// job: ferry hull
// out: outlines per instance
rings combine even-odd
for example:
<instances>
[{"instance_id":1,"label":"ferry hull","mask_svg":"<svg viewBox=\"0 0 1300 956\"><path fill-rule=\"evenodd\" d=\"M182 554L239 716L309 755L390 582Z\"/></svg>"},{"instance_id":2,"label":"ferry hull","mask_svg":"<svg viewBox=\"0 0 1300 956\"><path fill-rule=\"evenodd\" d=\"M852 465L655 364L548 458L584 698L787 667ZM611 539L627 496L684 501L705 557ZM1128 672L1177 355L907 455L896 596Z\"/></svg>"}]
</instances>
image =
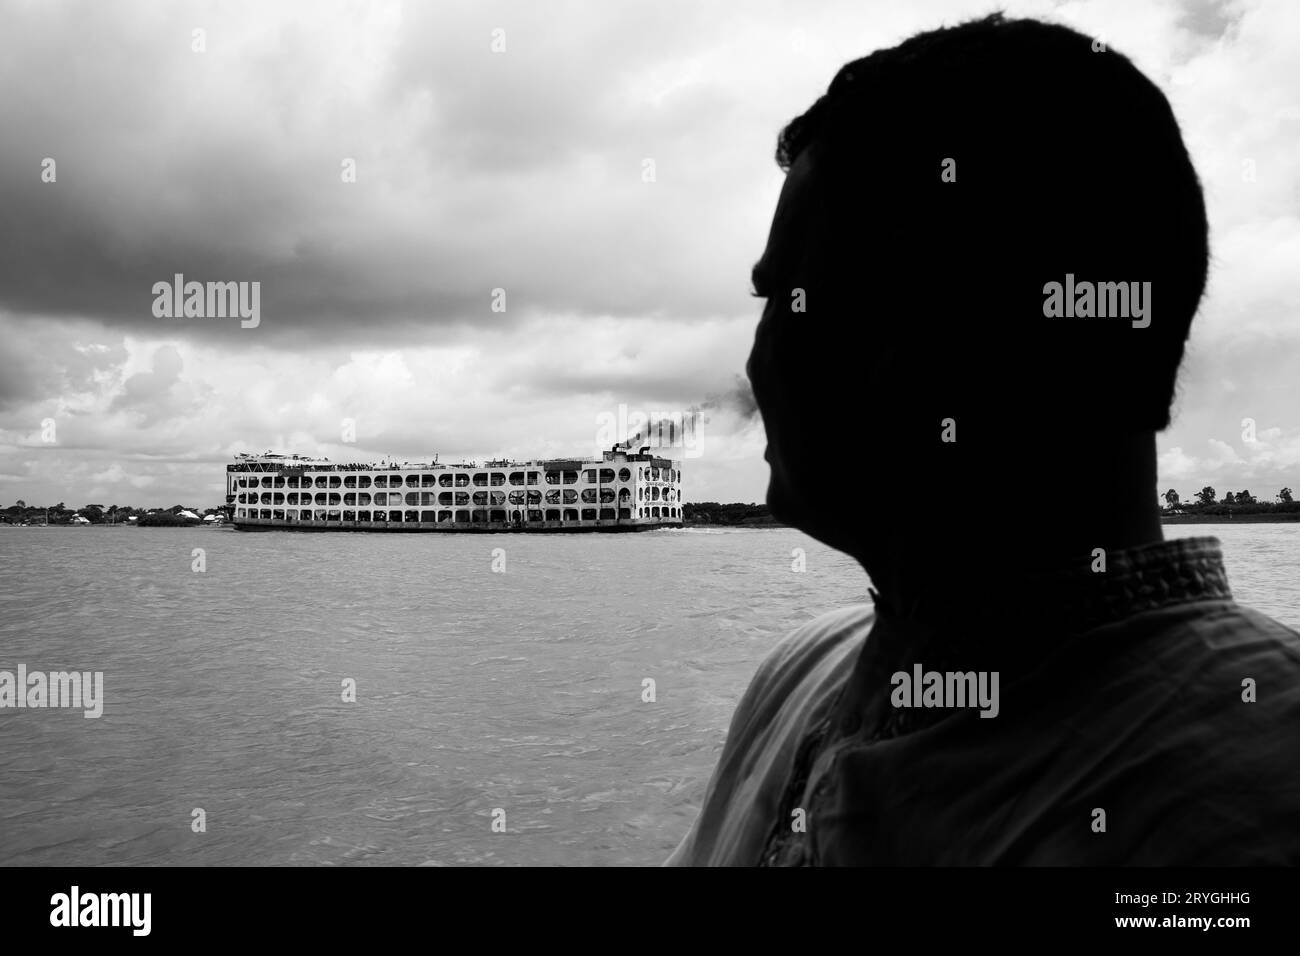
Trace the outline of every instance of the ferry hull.
<instances>
[{"instance_id":1,"label":"ferry hull","mask_svg":"<svg viewBox=\"0 0 1300 956\"><path fill-rule=\"evenodd\" d=\"M308 521L287 521L272 519L245 519L234 521L234 528L243 531L287 531L407 533L481 534L490 533L622 533L651 531L664 528L682 528L682 521L635 523L635 519L574 521L544 521L516 525L508 522L451 523L403 522L388 523L376 522Z\"/></svg>"}]
</instances>

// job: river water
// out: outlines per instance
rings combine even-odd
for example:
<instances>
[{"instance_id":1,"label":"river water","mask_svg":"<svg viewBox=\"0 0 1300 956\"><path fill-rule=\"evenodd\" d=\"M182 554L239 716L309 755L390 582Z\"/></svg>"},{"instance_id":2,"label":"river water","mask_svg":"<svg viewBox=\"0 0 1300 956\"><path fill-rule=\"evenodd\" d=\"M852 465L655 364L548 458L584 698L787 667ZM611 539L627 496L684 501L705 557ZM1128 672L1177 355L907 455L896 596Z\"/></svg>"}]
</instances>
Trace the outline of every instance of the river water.
<instances>
[{"instance_id":1,"label":"river water","mask_svg":"<svg viewBox=\"0 0 1300 956\"><path fill-rule=\"evenodd\" d=\"M93 528L0 528L0 670L104 672L103 716L87 720L80 709L0 709L0 863L71 865L485 864L508 865L653 864L669 854L694 817L737 699L765 652L788 631L824 610L866 600L866 577L849 559L792 530L684 530L625 535L528 536L241 533L226 529ZM1237 600L1300 627L1300 524L1166 526L1167 536L1220 536ZM355 682L355 702L344 700L344 681ZM807 570L793 571L800 548Z\"/></svg>"}]
</instances>

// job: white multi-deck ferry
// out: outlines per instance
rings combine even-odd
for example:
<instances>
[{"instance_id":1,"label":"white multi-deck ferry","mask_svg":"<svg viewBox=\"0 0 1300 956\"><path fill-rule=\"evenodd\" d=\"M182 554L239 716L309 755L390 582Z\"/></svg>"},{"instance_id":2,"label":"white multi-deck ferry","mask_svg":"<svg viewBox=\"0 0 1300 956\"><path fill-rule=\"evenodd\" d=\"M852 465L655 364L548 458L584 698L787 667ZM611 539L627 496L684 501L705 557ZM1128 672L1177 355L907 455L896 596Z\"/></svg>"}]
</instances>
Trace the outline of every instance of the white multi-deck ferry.
<instances>
[{"instance_id":1,"label":"white multi-deck ferry","mask_svg":"<svg viewBox=\"0 0 1300 956\"><path fill-rule=\"evenodd\" d=\"M350 463L275 454L241 455L227 467L227 499L236 529L244 530L276 529L435 532L618 532L681 526L681 467L675 460L648 455L649 445L634 453L617 445L599 458L449 464L429 463Z\"/></svg>"}]
</instances>

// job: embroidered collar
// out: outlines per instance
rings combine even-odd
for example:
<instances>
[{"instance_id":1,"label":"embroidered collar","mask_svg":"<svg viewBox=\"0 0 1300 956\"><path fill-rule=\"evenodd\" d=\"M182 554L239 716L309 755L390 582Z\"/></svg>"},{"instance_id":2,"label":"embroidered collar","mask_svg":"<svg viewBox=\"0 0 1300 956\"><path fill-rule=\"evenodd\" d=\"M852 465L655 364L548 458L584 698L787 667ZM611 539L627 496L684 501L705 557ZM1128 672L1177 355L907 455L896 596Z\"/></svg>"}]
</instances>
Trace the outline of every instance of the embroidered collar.
<instances>
[{"instance_id":1,"label":"embroidered collar","mask_svg":"<svg viewBox=\"0 0 1300 956\"><path fill-rule=\"evenodd\" d=\"M930 601L903 614L873 592L877 615L835 709L846 730L875 726L877 734L891 735L935 717L895 711L886 702L892 674L921 664L926 671L998 671L1005 682L1031 670L1069 638L1140 614L1189 602L1232 599L1217 538L1202 537L1159 542L1107 554L1104 572L1092 556L1055 568L1008 576L998 594L963 595L947 601Z\"/></svg>"},{"instance_id":2,"label":"embroidered collar","mask_svg":"<svg viewBox=\"0 0 1300 956\"><path fill-rule=\"evenodd\" d=\"M1232 599L1218 538L1206 536L1162 541L1100 555L1086 555L1057 567L1010 574L1001 582L1001 593L978 595L965 592L955 600L944 600L941 590L922 607L896 608L873 590L871 594L879 617L928 630L945 630L952 624L966 629L983 622L1005 628L1049 628L1058 633L1077 633L1149 611L1191 601Z\"/></svg>"}]
</instances>

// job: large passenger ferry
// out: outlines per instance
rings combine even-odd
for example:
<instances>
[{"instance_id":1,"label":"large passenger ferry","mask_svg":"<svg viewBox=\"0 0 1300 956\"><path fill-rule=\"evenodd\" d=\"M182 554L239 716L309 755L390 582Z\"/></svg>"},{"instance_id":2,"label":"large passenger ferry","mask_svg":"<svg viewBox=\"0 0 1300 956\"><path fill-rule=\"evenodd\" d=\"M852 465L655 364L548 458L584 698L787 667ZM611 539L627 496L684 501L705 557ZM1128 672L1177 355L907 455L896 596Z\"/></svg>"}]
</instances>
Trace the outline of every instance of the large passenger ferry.
<instances>
[{"instance_id":1,"label":"large passenger ferry","mask_svg":"<svg viewBox=\"0 0 1300 956\"><path fill-rule=\"evenodd\" d=\"M675 460L648 455L649 445L634 452L616 445L600 457L525 461L497 460L484 463L347 463L279 454L241 455L227 467L227 497L235 527L241 530L289 529L412 532L619 532L681 526L681 467Z\"/></svg>"}]
</instances>

